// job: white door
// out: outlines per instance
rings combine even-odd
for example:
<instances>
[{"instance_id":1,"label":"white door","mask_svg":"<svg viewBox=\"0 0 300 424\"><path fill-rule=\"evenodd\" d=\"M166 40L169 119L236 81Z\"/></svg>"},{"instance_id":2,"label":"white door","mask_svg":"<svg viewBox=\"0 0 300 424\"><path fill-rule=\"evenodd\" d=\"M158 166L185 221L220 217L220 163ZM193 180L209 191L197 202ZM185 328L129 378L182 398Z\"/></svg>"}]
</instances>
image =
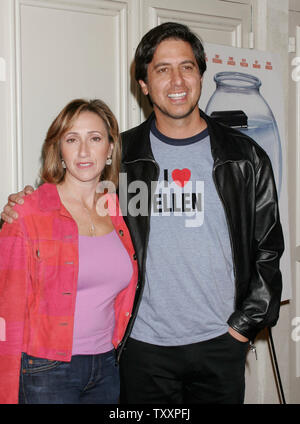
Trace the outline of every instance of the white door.
<instances>
[{"instance_id":1,"label":"white door","mask_svg":"<svg viewBox=\"0 0 300 424\"><path fill-rule=\"evenodd\" d=\"M135 27L136 23L132 18L131 8L136 4L135 0L114 1L84 0L1 0L5 16L0 19L10 22L10 29L4 34L6 38L10 38L10 58L6 58L11 71L11 93L9 110L13 129L9 142L13 144L14 161L15 189L35 182L38 174L41 147L50 123L66 103L75 98L101 98L112 108L119 122L121 129L127 128L133 119L132 105L135 100L130 93L130 87L128 51L133 50L134 34L138 37L138 31L131 32Z\"/></svg>"},{"instance_id":2,"label":"white door","mask_svg":"<svg viewBox=\"0 0 300 424\"><path fill-rule=\"evenodd\" d=\"M171 21L179 22L187 25L207 42L228 45L238 47L248 47L248 37L251 26L251 7L248 0L244 4L217 0L163 0L142 0L142 32L145 33L151 28L164 22Z\"/></svg>"}]
</instances>

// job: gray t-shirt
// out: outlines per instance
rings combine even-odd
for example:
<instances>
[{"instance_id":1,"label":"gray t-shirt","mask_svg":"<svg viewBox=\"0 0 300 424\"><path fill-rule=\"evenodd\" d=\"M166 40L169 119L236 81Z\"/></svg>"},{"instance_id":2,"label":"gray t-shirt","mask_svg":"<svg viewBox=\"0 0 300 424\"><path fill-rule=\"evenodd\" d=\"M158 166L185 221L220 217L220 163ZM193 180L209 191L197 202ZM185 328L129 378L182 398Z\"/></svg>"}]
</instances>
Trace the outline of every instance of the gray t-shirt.
<instances>
[{"instance_id":1,"label":"gray t-shirt","mask_svg":"<svg viewBox=\"0 0 300 424\"><path fill-rule=\"evenodd\" d=\"M164 136L152 125L150 137L153 154L160 167L160 174L153 201L148 249L147 254L145 288L131 337L138 340L158 345L171 346L188 344L210 339L228 331L227 320L233 311L235 290L231 247L224 209L217 192L212 178L213 162L207 129L196 136L183 140L171 139Z\"/></svg>"}]
</instances>

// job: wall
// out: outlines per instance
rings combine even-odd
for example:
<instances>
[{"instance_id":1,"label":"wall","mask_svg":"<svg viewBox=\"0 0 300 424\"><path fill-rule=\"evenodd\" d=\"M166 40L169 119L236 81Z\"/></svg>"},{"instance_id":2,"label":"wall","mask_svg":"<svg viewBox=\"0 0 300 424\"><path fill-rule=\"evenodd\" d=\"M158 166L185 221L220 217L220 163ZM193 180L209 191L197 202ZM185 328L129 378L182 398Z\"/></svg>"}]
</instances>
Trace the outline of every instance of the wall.
<instances>
[{"instance_id":1,"label":"wall","mask_svg":"<svg viewBox=\"0 0 300 424\"><path fill-rule=\"evenodd\" d=\"M17 186L16 164L18 160L17 155L13 141L15 137L16 129L13 122L12 111L12 106L15 102L14 75L15 75L14 60L12 53L13 38L11 20L5 18L13 14L12 10L13 4L12 2L9 3L2 0L0 2L0 55L5 61L5 74L4 79L0 80L0 155L1 159L0 186L0 205L6 204L7 194L15 190Z\"/></svg>"}]
</instances>

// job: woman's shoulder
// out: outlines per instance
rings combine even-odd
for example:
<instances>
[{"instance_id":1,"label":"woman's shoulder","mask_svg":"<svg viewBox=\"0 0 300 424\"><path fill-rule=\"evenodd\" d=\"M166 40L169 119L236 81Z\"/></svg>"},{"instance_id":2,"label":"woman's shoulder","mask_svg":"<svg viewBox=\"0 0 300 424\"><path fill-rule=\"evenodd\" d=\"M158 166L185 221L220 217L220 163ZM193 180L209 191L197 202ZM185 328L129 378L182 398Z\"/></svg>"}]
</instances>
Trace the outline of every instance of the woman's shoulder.
<instances>
[{"instance_id":1,"label":"woman's shoulder","mask_svg":"<svg viewBox=\"0 0 300 424\"><path fill-rule=\"evenodd\" d=\"M41 185L35 190L30 194L24 196L24 203L21 205L16 205L12 208L21 216L25 216L34 213L38 213L39 211L43 211L47 210L47 207L51 207L54 203L58 205L59 203L59 198L55 183L54 184L45 183Z\"/></svg>"}]
</instances>

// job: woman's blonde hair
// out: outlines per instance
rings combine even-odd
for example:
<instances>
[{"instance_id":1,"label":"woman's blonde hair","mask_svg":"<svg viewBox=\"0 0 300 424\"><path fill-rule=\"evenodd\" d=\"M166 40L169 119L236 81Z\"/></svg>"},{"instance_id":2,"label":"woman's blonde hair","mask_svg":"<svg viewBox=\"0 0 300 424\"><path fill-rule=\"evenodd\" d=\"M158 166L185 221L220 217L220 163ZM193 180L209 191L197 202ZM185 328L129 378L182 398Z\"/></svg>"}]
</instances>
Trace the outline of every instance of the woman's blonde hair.
<instances>
[{"instance_id":1,"label":"woman's blonde hair","mask_svg":"<svg viewBox=\"0 0 300 424\"><path fill-rule=\"evenodd\" d=\"M106 165L101 176L101 181L111 181L117 188L118 184L121 155L121 143L118 124L114 115L108 106L102 101L98 99L89 100L81 99L75 99L66 105L54 120L48 130L42 149L42 165L40 173L41 183L45 182L57 184L63 181L65 174L65 170L62 165L62 161L60 143L63 134L70 129L80 113L88 111L94 113L100 117L104 122L108 132L109 142L113 144L112 156L111 157L112 161L111 165Z\"/></svg>"}]
</instances>

